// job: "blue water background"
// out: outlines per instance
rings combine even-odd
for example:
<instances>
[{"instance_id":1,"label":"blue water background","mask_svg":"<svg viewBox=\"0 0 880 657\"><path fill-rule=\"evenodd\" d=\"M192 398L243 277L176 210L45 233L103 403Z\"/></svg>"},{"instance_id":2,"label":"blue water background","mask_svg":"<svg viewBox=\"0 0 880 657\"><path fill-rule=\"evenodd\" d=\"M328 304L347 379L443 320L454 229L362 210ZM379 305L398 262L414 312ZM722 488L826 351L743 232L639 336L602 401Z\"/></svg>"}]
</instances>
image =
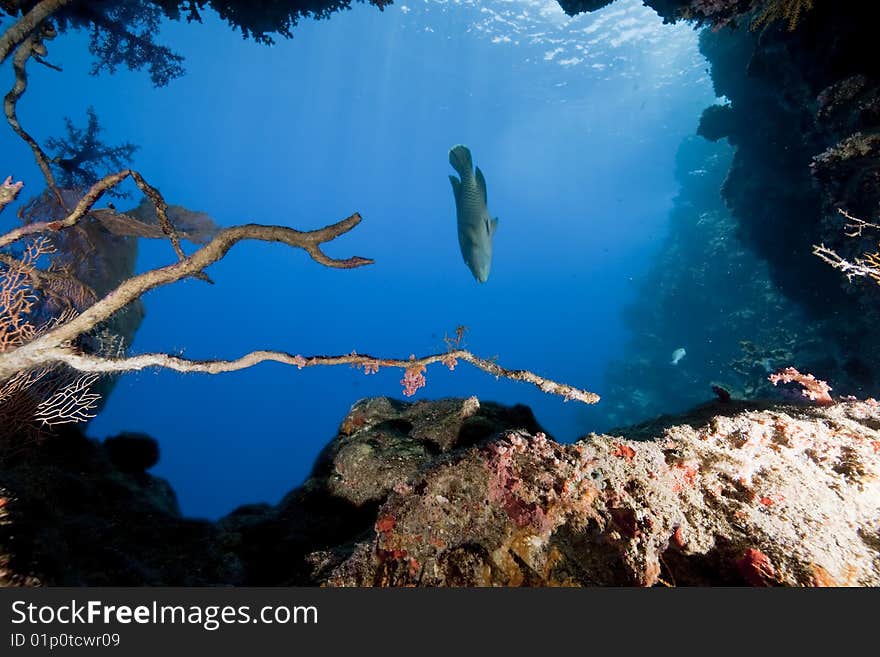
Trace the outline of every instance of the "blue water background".
<instances>
[{"instance_id":1,"label":"blue water background","mask_svg":"<svg viewBox=\"0 0 880 657\"><path fill-rule=\"evenodd\" d=\"M269 47L244 40L212 15L201 26L168 23L160 38L186 57L186 76L156 90L143 72L91 75L85 35L68 33L50 44L49 60L63 65L63 74L31 64L31 85L18 110L24 125L40 140L63 134L63 116L83 125L87 106L97 109L108 144L130 141L140 146L133 164L172 203L207 212L221 225L255 222L313 229L360 211L365 221L326 249L336 257L369 256L377 264L353 271L323 269L302 252L272 244L242 243L208 271L216 285L189 280L146 295L147 316L137 335L133 352L166 351L194 358L233 358L253 349L277 349L308 355L352 352L399 357L444 350L444 335L466 325L465 345L480 355L600 393L604 369L620 352L626 336L620 316L666 234L668 212L677 187L672 175L675 150L715 98L691 28L667 25L636 0L625 0L592 15L567 19L555 3L536 1L399 4L381 12L368 5L296 27L294 38ZM401 396L401 371L386 369L371 377L349 367L298 369L268 363L239 373L213 376L151 371L123 375L88 434L100 438L125 430L144 431L159 440L163 458L153 472L171 480L185 514L216 518L243 503L277 500L306 476L316 456L356 399L376 395ZM555 438L568 441L602 427L601 411L542 394L530 385L495 379L462 363L454 373L433 365L415 399L476 395L483 400L528 404ZM467 144L487 178L489 210L500 219L490 280L484 286L475 282L459 254L447 151L456 143ZM0 131L3 174L12 173L36 194L42 179L27 148L7 128ZM138 270L168 264L175 257L168 243L142 241Z\"/></svg>"}]
</instances>

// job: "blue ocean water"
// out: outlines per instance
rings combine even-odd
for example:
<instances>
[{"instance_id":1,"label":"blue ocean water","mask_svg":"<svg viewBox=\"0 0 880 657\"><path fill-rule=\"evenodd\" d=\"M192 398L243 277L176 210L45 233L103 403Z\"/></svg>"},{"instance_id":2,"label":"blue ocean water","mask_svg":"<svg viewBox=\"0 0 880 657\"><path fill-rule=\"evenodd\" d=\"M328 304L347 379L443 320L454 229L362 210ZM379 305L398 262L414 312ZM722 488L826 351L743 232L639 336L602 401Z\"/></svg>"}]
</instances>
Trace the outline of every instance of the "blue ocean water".
<instances>
[{"instance_id":1,"label":"blue ocean water","mask_svg":"<svg viewBox=\"0 0 880 657\"><path fill-rule=\"evenodd\" d=\"M65 116L83 124L88 106L95 106L109 144L127 141L140 145L132 164L173 203L208 213L222 226L253 222L314 229L360 211L364 223L326 248L330 255L374 257L375 265L351 271L324 269L301 252L273 244L242 243L208 271L215 284L187 280L145 296L147 314L131 351L180 353L191 358L233 358L254 349L275 349L308 355L352 352L397 358L444 351L444 336L464 324L466 347L511 369L522 368L602 394L603 373L628 338L620 315L666 235L669 207L678 187L673 177L674 152L715 97L691 27L667 25L636 0L623 0L593 14L568 18L552 0L427 1L385 8L358 5L323 21L303 21L292 38L267 47L244 39L213 15L200 26L169 22L159 38L186 58L186 75L157 90L145 74L123 70L91 77L86 35L70 32L50 43L49 60L63 63L63 72L32 66L30 87L18 110L24 124L40 140L63 133ZM157 438L163 455L154 473L171 481L185 514L215 518L246 502L274 502L306 476L315 458L356 399L376 395L402 397L400 369L369 375L349 367L298 369L266 363L238 373L214 376L148 371L123 375L87 433L97 438L132 429ZM415 399L455 396L528 404L553 437L567 442L602 426L601 412L543 394L527 384L496 379L462 363L454 372L433 365ZM491 276L483 286L474 280L459 253L447 150L457 143L467 144L487 180L489 210L499 218ZM0 132L4 170L37 190L42 179L29 151L8 129ZM167 242L141 241L138 271L173 262L175 256Z\"/></svg>"}]
</instances>

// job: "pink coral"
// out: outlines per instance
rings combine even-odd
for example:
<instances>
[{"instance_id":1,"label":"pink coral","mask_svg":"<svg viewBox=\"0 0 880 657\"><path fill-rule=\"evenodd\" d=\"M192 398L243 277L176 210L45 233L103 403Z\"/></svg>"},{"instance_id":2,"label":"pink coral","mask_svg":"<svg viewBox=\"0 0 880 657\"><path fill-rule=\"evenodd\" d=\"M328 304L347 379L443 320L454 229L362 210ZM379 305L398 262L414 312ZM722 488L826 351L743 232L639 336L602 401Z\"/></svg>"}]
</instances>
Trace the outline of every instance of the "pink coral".
<instances>
[{"instance_id":1,"label":"pink coral","mask_svg":"<svg viewBox=\"0 0 880 657\"><path fill-rule=\"evenodd\" d=\"M795 367L789 367L769 376L768 380L775 385L779 383L798 383L802 388L801 395L819 404L829 404L834 402L828 392L833 389L824 381L816 379L814 375L800 373Z\"/></svg>"},{"instance_id":2,"label":"pink coral","mask_svg":"<svg viewBox=\"0 0 880 657\"><path fill-rule=\"evenodd\" d=\"M404 377L400 382L404 388L403 394L408 397L414 395L416 391L426 385L426 381L424 376L425 366L421 364L415 364L405 369ZM415 355L411 355L410 360L415 362Z\"/></svg>"}]
</instances>

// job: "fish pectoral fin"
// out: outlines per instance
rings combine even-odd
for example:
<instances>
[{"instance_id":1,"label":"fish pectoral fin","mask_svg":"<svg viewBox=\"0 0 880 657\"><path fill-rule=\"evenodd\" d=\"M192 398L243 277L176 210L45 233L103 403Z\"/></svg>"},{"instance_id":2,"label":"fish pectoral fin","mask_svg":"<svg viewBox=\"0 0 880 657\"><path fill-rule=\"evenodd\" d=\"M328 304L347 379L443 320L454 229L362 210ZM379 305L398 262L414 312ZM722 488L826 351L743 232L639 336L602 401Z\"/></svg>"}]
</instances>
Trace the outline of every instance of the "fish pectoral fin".
<instances>
[{"instance_id":1,"label":"fish pectoral fin","mask_svg":"<svg viewBox=\"0 0 880 657\"><path fill-rule=\"evenodd\" d=\"M489 237L493 237L497 229L498 222L498 218L496 216L495 218L487 219L486 222L486 226Z\"/></svg>"},{"instance_id":2,"label":"fish pectoral fin","mask_svg":"<svg viewBox=\"0 0 880 657\"><path fill-rule=\"evenodd\" d=\"M460 195L461 181L455 176L449 174L449 179L452 185L454 196L457 201Z\"/></svg>"},{"instance_id":3,"label":"fish pectoral fin","mask_svg":"<svg viewBox=\"0 0 880 657\"><path fill-rule=\"evenodd\" d=\"M476 181L478 188L481 193L484 204L487 204L487 191L486 184L484 176L479 167L475 167L475 175Z\"/></svg>"}]
</instances>

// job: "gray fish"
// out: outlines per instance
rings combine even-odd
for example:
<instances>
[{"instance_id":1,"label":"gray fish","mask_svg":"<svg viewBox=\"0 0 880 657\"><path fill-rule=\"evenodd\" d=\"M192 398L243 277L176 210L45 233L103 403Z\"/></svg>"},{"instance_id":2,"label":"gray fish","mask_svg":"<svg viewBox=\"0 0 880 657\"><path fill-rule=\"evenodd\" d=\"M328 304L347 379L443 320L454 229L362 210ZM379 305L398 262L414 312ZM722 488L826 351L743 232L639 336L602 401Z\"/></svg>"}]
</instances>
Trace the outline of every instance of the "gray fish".
<instances>
[{"instance_id":1,"label":"gray fish","mask_svg":"<svg viewBox=\"0 0 880 657\"><path fill-rule=\"evenodd\" d=\"M470 150L465 145L455 145L449 152L449 161L461 178L449 175L456 203L458 234L459 242L463 259L477 280L483 284L488 280L492 256L492 241L499 219L490 217L487 207L487 198L485 178L479 168L474 169Z\"/></svg>"},{"instance_id":2,"label":"gray fish","mask_svg":"<svg viewBox=\"0 0 880 657\"><path fill-rule=\"evenodd\" d=\"M686 356L686 352L685 348L681 347L674 350L672 354L672 359L670 363L672 365L677 365L680 360Z\"/></svg>"}]
</instances>

